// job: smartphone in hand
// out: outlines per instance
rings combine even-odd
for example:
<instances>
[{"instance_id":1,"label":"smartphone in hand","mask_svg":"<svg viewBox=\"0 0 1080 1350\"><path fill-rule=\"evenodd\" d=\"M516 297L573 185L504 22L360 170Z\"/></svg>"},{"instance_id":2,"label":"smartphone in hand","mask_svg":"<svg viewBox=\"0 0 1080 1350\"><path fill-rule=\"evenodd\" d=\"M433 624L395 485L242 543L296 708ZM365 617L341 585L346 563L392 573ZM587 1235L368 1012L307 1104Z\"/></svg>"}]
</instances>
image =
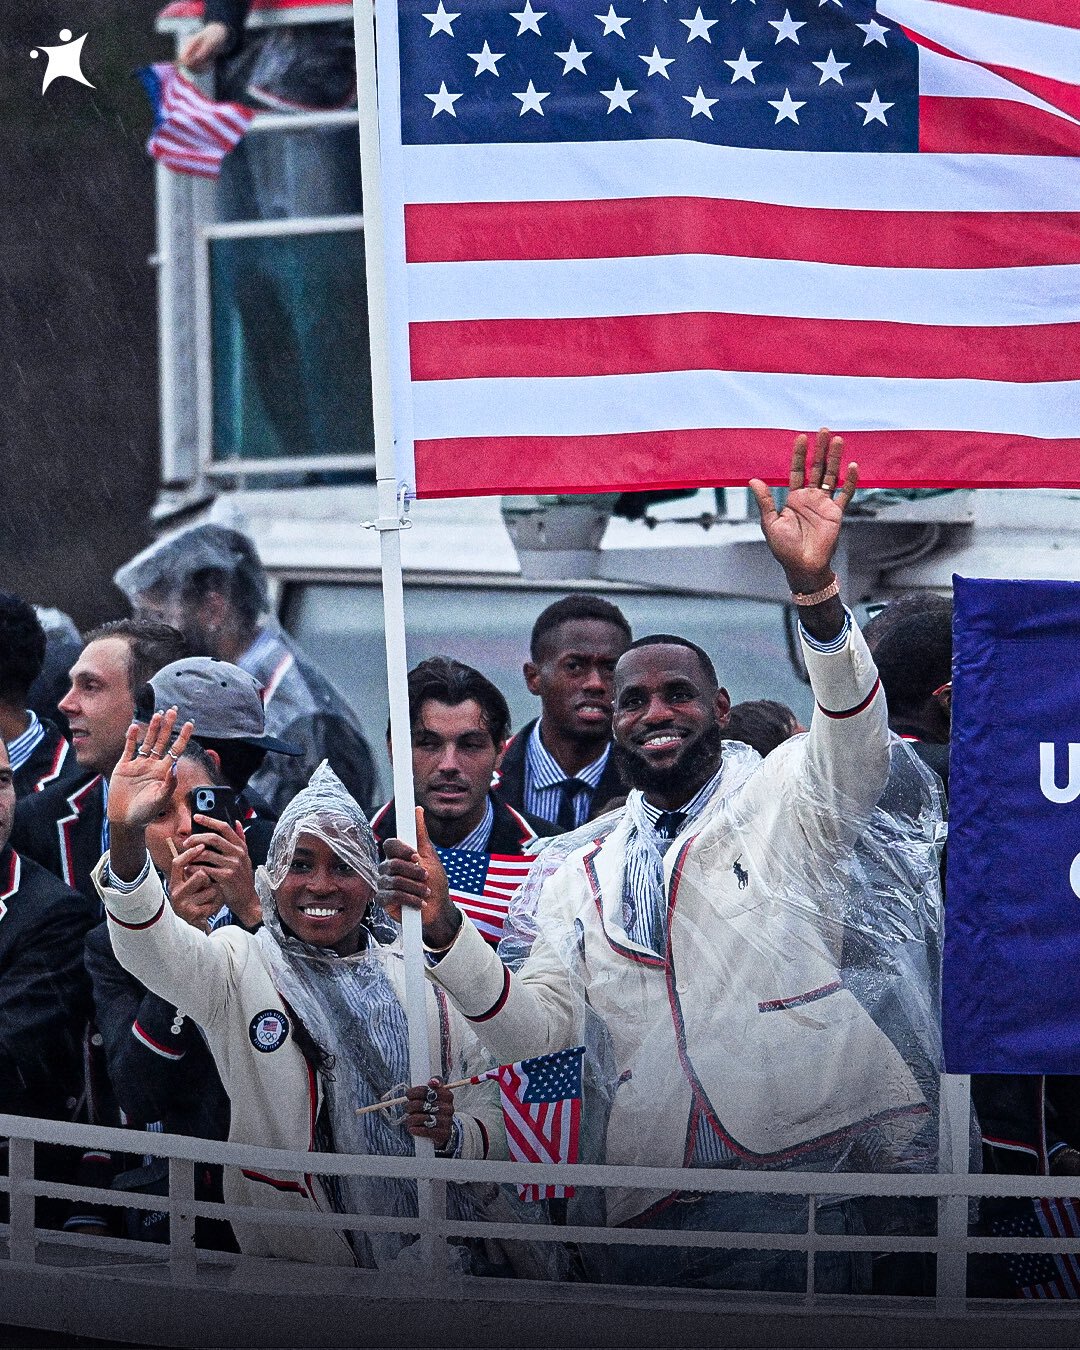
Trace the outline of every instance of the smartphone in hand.
<instances>
[{"instance_id":1,"label":"smartphone in hand","mask_svg":"<svg viewBox=\"0 0 1080 1350\"><path fill-rule=\"evenodd\" d=\"M237 794L232 788L210 785L202 785L192 788L188 794L189 805L193 816L197 813L225 823L231 827L235 825L239 818L239 811L237 801Z\"/></svg>"}]
</instances>

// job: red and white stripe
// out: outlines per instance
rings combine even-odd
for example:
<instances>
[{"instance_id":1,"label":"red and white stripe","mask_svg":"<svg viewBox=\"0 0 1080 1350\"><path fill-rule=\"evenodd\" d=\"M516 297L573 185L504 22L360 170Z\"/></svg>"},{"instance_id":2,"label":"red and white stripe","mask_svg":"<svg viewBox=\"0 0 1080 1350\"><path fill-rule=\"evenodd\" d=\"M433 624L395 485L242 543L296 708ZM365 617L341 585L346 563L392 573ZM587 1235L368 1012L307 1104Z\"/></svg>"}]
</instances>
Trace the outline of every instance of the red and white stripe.
<instances>
[{"instance_id":1,"label":"red and white stripe","mask_svg":"<svg viewBox=\"0 0 1080 1350\"><path fill-rule=\"evenodd\" d=\"M581 1098L576 1097L555 1102L523 1104L522 1096L528 1085L528 1075L522 1073L520 1063L502 1067L493 1074L499 1080L510 1158L518 1162L551 1163L573 1160L580 1124ZM531 1201L573 1196L573 1187L528 1184L518 1186L521 1199Z\"/></svg>"},{"instance_id":2,"label":"red and white stripe","mask_svg":"<svg viewBox=\"0 0 1080 1350\"><path fill-rule=\"evenodd\" d=\"M162 63L154 66L160 85L162 122L156 126L147 143L147 149L153 157L175 171L211 178L218 176L224 157L244 135L255 112L238 104L212 101L171 65Z\"/></svg>"},{"instance_id":3,"label":"red and white stripe","mask_svg":"<svg viewBox=\"0 0 1080 1350\"><path fill-rule=\"evenodd\" d=\"M687 141L401 147L411 413L416 488L421 496L611 490L745 481L751 474L786 482L789 432L825 424L842 431L868 485L1080 485L1080 12L1043 0L881 0L881 22L903 29L920 44L920 153L870 155L740 149Z\"/></svg>"},{"instance_id":4,"label":"red and white stripe","mask_svg":"<svg viewBox=\"0 0 1080 1350\"><path fill-rule=\"evenodd\" d=\"M496 945L502 936L506 917L511 900L525 879L535 859L529 856L491 855L483 893L479 894L451 887L450 894L452 900L472 921L486 940Z\"/></svg>"}]
</instances>

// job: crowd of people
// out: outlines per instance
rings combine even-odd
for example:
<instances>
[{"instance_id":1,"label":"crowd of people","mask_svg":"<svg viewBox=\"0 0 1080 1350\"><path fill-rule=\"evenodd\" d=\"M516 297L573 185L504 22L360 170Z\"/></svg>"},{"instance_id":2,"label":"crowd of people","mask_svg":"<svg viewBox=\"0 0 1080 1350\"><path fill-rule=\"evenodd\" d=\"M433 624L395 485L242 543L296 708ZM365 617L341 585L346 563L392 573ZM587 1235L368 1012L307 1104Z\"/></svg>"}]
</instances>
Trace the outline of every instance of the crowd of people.
<instances>
[{"instance_id":1,"label":"crowd of people","mask_svg":"<svg viewBox=\"0 0 1080 1350\"><path fill-rule=\"evenodd\" d=\"M407 677L418 845L401 840L394 802L374 802L374 758L351 708L271 620L266 577L252 542L236 530L196 525L143 552L117 574L133 613L88 632L70 662L67 692L51 707L31 692L48 669L46 631L26 600L0 593L0 1110L305 1151L402 1155L426 1137L441 1157L506 1159L509 1147L496 1083L446 1086L500 1065L583 1046L581 1159L626 1166L626 1188L579 1188L571 1200L522 1202L513 1186L451 1185L448 1202L454 1217L688 1230L747 1232L747 1250L596 1243L465 1242L461 1260L478 1273L780 1291L804 1287L805 1256L753 1249L753 1233L805 1230L806 1199L762 1194L642 1190L634 1168L930 1172L939 1166L941 818L948 776L951 602L929 594L901 597L859 630L830 566L857 474L842 474L839 438L797 438L784 508L755 480L765 539L791 590L816 709L807 730L785 706L765 698L733 707L708 653L679 634L635 635L615 603L579 592L548 606L534 622L522 674L541 714L514 733L506 697L480 670L435 653ZM1069 1083L998 1077L975 1082L987 1166L997 1171L1078 1172ZM219 1168L208 1146L197 1194L243 1207L401 1216L415 1213L415 1189L403 1181ZM380 1230L279 1226L235 1218L198 1222L201 1245L322 1264L385 1266L409 1239ZM129 1155L45 1149L40 1166L51 1178L164 1195L167 1169L134 1139ZM819 1258L818 1289L930 1293L933 1266L916 1258L831 1252ZM421 911L432 1076L410 1086L401 915ZM839 1233L925 1232L926 1208L850 1199L819 1204L818 1229ZM166 1215L117 1206L41 1205L42 1223L163 1241ZM514 862L522 883L511 899L463 901L454 856Z\"/></svg>"}]
</instances>

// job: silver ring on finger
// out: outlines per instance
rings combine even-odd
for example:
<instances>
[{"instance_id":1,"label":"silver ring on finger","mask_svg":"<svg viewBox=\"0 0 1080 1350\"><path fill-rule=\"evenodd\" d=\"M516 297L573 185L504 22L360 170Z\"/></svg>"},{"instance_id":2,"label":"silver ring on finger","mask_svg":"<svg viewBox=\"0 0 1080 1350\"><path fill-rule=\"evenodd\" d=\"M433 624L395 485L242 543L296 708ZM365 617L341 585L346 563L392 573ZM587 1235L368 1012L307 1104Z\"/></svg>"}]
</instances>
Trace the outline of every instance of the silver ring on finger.
<instances>
[{"instance_id":1,"label":"silver ring on finger","mask_svg":"<svg viewBox=\"0 0 1080 1350\"><path fill-rule=\"evenodd\" d=\"M181 756L177 754L171 749L166 752L174 764L178 762Z\"/></svg>"},{"instance_id":2,"label":"silver ring on finger","mask_svg":"<svg viewBox=\"0 0 1080 1350\"><path fill-rule=\"evenodd\" d=\"M439 1098L437 1090L429 1086L426 1091L424 1103L425 1107L428 1111L433 1111L438 1107Z\"/></svg>"},{"instance_id":3,"label":"silver ring on finger","mask_svg":"<svg viewBox=\"0 0 1080 1350\"><path fill-rule=\"evenodd\" d=\"M427 1129L434 1129L437 1124L437 1117L434 1112L428 1112L423 1118L423 1126Z\"/></svg>"},{"instance_id":4,"label":"silver ring on finger","mask_svg":"<svg viewBox=\"0 0 1080 1350\"><path fill-rule=\"evenodd\" d=\"M150 752L140 747L136 752L138 757L151 757Z\"/></svg>"}]
</instances>

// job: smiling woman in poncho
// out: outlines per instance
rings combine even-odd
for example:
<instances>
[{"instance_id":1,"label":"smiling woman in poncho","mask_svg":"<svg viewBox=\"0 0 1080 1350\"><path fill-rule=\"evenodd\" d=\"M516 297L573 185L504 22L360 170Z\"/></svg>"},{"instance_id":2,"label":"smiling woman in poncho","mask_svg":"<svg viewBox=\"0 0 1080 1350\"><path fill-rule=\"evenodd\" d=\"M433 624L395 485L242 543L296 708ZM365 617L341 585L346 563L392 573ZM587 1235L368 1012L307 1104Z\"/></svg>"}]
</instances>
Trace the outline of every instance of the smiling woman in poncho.
<instances>
[{"instance_id":1,"label":"smiling woman in poncho","mask_svg":"<svg viewBox=\"0 0 1080 1350\"><path fill-rule=\"evenodd\" d=\"M448 1089L417 1090L403 1126L379 1111L356 1116L356 1107L376 1101L407 1078L407 1023L403 1005L404 963L399 945L380 943L367 926L375 876L375 846L367 819L325 764L285 810L276 828L267 863L256 877L265 923L255 934L233 925L204 935L173 913L145 853L144 827L175 789L173 764L192 733L187 723L170 747L176 714L155 715L140 746L135 727L110 785L111 850L95 871L117 957L144 985L175 1004L202 1026L231 1100L230 1141L286 1149L403 1155L413 1152L412 1135L425 1135L444 1153L467 1158L506 1157L502 1117L493 1083L461 1090L456 1108ZM320 1209L399 1216L416 1214L415 1186L388 1178L321 1178L306 1174L227 1168L227 1201L290 1210ZM394 1234L300 1229L234 1221L243 1252L330 1264L386 1265L410 1239ZM428 987L429 1043L440 1048L442 1080L476 1074L489 1065L465 1021ZM464 1217L476 1208L467 1187L450 1187L451 1215Z\"/></svg>"}]
</instances>

